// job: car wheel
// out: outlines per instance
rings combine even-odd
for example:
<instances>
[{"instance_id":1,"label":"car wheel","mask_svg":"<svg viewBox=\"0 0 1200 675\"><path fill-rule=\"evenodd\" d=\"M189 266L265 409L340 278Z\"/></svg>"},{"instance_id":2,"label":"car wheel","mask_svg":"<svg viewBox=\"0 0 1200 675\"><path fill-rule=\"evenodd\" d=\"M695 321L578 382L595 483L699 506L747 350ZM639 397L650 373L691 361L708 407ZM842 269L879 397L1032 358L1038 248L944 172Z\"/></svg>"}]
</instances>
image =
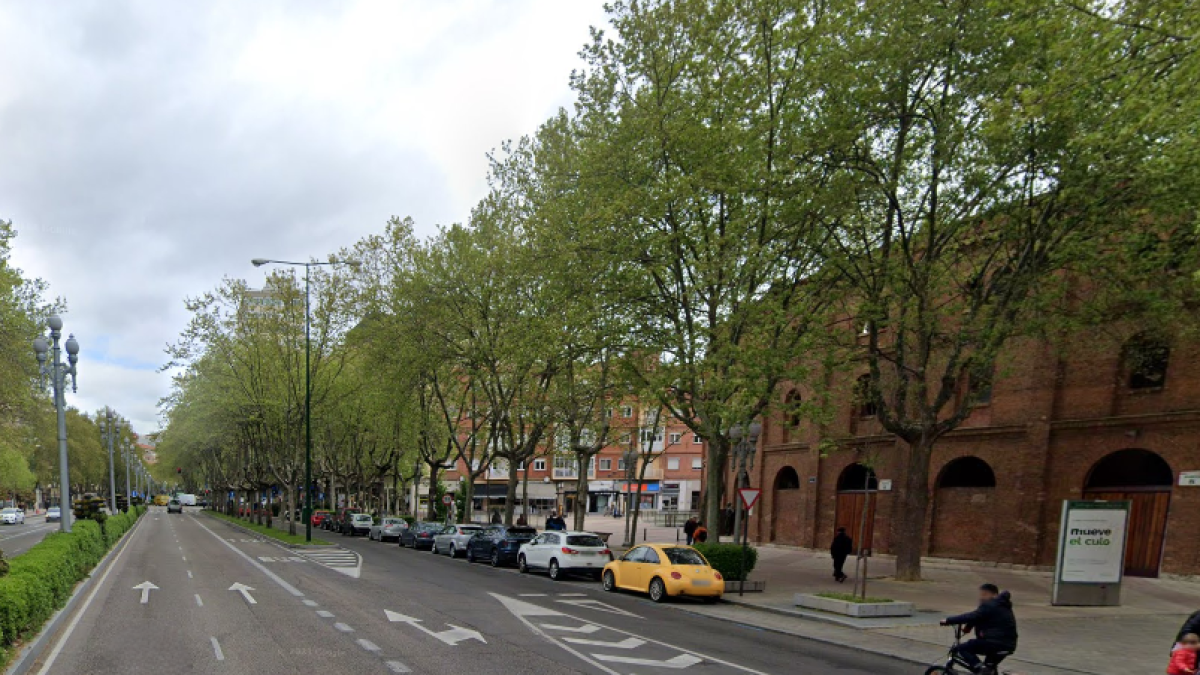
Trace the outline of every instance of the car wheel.
<instances>
[{"instance_id":1,"label":"car wheel","mask_svg":"<svg viewBox=\"0 0 1200 675\"><path fill-rule=\"evenodd\" d=\"M526 575L529 571L526 561L525 555L520 555L518 561L518 568L519 572Z\"/></svg>"},{"instance_id":2,"label":"car wheel","mask_svg":"<svg viewBox=\"0 0 1200 675\"><path fill-rule=\"evenodd\" d=\"M558 581L562 578L562 573L558 561L553 559L550 562L548 569L548 575L551 580Z\"/></svg>"},{"instance_id":3,"label":"car wheel","mask_svg":"<svg viewBox=\"0 0 1200 675\"><path fill-rule=\"evenodd\" d=\"M615 575L610 571L604 571L602 574L602 587L605 592L616 592L617 588L615 582Z\"/></svg>"},{"instance_id":4,"label":"car wheel","mask_svg":"<svg viewBox=\"0 0 1200 675\"><path fill-rule=\"evenodd\" d=\"M401 548L405 548L405 543L402 537L397 539L398 546Z\"/></svg>"},{"instance_id":5,"label":"car wheel","mask_svg":"<svg viewBox=\"0 0 1200 675\"><path fill-rule=\"evenodd\" d=\"M458 557L455 543L451 543L448 553L449 557L453 559Z\"/></svg>"},{"instance_id":6,"label":"car wheel","mask_svg":"<svg viewBox=\"0 0 1200 675\"><path fill-rule=\"evenodd\" d=\"M471 547L468 547L466 554L466 561L469 563L474 563L475 559L473 551Z\"/></svg>"},{"instance_id":7,"label":"car wheel","mask_svg":"<svg viewBox=\"0 0 1200 675\"><path fill-rule=\"evenodd\" d=\"M649 595L652 601L659 603L664 602L668 597L664 582L661 579L657 578L652 579L649 586Z\"/></svg>"},{"instance_id":8,"label":"car wheel","mask_svg":"<svg viewBox=\"0 0 1200 675\"><path fill-rule=\"evenodd\" d=\"M500 558L499 554L498 549L493 549L490 558L490 563L492 567L496 568L500 567Z\"/></svg>"},{"instance_id":9,"label":"car wheel","mask_svg":"<svg viewBox=\"0 0 1200 675\"><path fill-rule=\"evenodd\" d=\"M431 546L430 550L432 554L437 555L439 554L439 550L438 547L436 543L432 543Z\"/></svg>"}]
</instances>

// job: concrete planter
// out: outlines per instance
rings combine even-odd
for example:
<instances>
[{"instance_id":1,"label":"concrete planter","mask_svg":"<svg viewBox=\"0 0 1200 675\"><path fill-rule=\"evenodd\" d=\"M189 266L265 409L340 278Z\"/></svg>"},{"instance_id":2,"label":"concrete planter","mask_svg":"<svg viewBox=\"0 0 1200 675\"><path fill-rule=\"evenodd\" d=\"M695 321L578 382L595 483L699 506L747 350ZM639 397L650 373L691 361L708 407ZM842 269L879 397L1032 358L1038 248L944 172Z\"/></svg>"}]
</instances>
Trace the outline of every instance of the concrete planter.
<instances>
[{"instance_id":1,"label":"concrete planter","mask_svg":"<svg viewBox=\"0 0 1200 675\"><path fill-rule=\"evenodd\" d=\"M744 589L742 588L743 582L726 580L725 583L725 593L728 594L738 593L739 591L750 592L764 592L766 588L766 581L754 581L748 580L744 582Z\"/></svg>"},{"instance_id":2,"label":"concrete planter","mask_svg":"<svg viewBox=\"0 0 1200 675\"><path fill-rule=\"evenodd\" d=\"M875 603L858 603L817 596L810 594L794 594L794 602L796 606L813 609L859 618L911 616L916 612L913 603L901 602Z\"/></svg>"}]
</instances>

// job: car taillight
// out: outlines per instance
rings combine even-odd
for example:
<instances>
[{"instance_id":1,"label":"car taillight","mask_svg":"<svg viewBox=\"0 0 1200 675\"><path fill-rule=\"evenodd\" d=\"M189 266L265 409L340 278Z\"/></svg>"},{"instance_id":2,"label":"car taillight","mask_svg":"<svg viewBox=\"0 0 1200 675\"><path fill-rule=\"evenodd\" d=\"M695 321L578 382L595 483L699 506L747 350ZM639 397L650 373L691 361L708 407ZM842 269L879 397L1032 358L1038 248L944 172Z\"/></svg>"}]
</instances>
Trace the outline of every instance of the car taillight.
<instances>
[{"instance_id":1,"label":"car taillight","mask_svg":"<svg viewBox=\"0 0 1200 675\"><path fill-rule=\"evenodd\" d=\"M607 555L611 556L612 555L611 550L610 550L606 548L600 552L600 555Z\"/></svg>"},{"instance_id":2,"label":"car taillight","mask_svg":"<svg viewBox=\"0 0 1200 675\"><path fill-rule=\"evenodd\" d=\"M574 555L578 553L578 551L574 549L567 547L562 547L561 550L563 554Z\"/></svg>"},{"instance_id":3,"label":"car taillight","mask_svg":"<svg viewBox=\"0 0 1200 675\"><path fill-rule=\"evenodd\" d=\"M682 573L672 571L670 575L672 579L677 580L681 580L682 578Z\"/></svg>"},{"instance_id":4,"label":"car taillight","mask_svg":"<svg viewBox=\"0 0 1200 675\"><path fill-rule=\"evenodd\" d=\"M723 579L722 575L718 572L714 572L714 576L717 581L722 581Z\"/></svg>"}]
</instances>

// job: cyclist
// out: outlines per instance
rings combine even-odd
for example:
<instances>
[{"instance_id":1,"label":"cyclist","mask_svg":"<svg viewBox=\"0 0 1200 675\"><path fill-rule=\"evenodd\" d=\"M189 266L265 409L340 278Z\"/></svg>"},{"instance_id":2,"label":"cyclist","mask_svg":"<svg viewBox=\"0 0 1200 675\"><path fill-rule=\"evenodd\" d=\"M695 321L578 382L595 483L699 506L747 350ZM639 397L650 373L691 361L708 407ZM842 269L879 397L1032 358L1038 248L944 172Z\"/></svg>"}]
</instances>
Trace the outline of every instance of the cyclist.
<instances>
[{"instance_id":1,"label":"cyclist","mask_svg":"<svg viewBox=\"0 0 1200 675\"><path fill-rule=\"evenodd\" d=\"M963 625L965 632L975 631L977 637L958 645L957 655L977 673L984 671L980 656L990 657L1002 652L1015 653L1018 638L1016 620L1012 608L1011 595L1006 591L1001 593L995 584L985 583L979 589L980 604L974 611L944 619L940 625Z\"/></svg>"}]
</instances>

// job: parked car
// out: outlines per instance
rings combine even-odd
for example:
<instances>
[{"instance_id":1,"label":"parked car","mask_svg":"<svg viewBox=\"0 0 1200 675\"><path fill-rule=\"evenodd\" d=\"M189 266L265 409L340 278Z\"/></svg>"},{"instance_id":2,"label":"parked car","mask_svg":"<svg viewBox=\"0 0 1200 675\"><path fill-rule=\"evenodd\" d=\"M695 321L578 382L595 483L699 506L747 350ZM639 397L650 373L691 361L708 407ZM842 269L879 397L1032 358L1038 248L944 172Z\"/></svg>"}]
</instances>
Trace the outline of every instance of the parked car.
<instances>
[{"instance_id":1,"label":"parked car","mask_svg":"<svg viewBox=\"0 0 1200 675\"><path fill-rule=\"evenodd\" d=\"M167 509L167 514L174 513L183 513L183 506L181 502L177 500L173 499L168 502Z\"/></svg>"},{"instance_id":2,"label":"parked car","mask_svg":"<svg viewBox=\"0 0 1200 675\"><path fill-rule=\"evenodd\" d=\"M673 596L697 596L714 603L724 592L724 581L720 573L713 569L702 555L691 546L668 544L647 544L637 546L629 550L621 559L610 562L604 567L602 582L604 590L611 592L621 589L648 594L653 601L662 602Z\"/></svg>"},{"instance_id":3,"label":"parked car","mask_svg":"<svg viewBox=\"0 0 1200 675\"><path fill-rule=\"evenodd\" d=\"M613 560L611 552L600 537L589 532L565 531L550 532L546 531L520 547L518 557L518 567L523 574L531 570L546 570L552 580L558 580L568 573L585 573L596 580L600 580L604 566Z\"/></svg>"},{"instance_id":4,"label":"parked car","mask_svg":"<svg viewBox=\"0 0 1200 675\"><path fill-rule=\"evenodd\" d=\"M61 520L61 509L58 507L51 507L47 509L46 518L46 522L57 522Z\"/></svg>"},{"instance_id":5,"label":"parked car","mask_svg":"<svg viewBox=\"0 0 1200 675\"><path fill-rule=\"evenodd\" d=\"M374 540L383 541L391 539L399 540L402 531L408 527L407 522L401 518L395 517L383 517L380 522L373 525L368 533L369 539Z\"/></svg>"},{"instance_id":6,"label":"parked car","mask_svg":"<svg viewBox=\"0 0 1200 675\"><path fill-rule=\"evenodd\" d=\"M350 523L352 516L361 512L356 509L342 509L335 515L331 530L340 533L345 534Z\"/></svg>"},{"instance_id":7,"label":"parked car","mask_svg":"<svg viewBox=\"0 0 1200 675\"><path fill-rule=\"evenodd\" d=\"M444 553L455 559L466 550L467 543L472 536L483 528L478 525L458 524L446 526L440 533L435 534L432 550L435 554Z\"/></svg>"},{"instance_id":8,"label":"parked car","mask_svg":"<svg viewBox=\"0 0 1200 675\"><path fill-rule=\"evenodd\" d=\"M479 560L488 560L493 567L517 563L520 546L538 536L535 528L524 526L492 525L474 534L468 542L466 553L467 561L472 562Z\"/></svg>"},{"instance_id":9,"label":"parked car","mask_svg":"<svg viewBox=\"0 0 1200 675\"><path fill-rule=\"evenodd\" d=\"M8 508L0 509L0 523L13 525L18 524L24 524L25 520L24 512L20 509L10 507Z\"/></svg>"},{"instance_id":10,"label":"parked car","mask_svg":"<svg viewBox=\"0 0 1200 675\"><path fill-rule=\"evenodd\" d=\"M344 528L342 534L353 536L360 534L368 534L374 524L374 520L371 515L364 513L356 513L351 515Z\"/></svg>"},{"instance_id":11,"label":"parked car","mask_svg":"<svg viewBox=\"0 0 1200 675\"><path fill-rule=\"evenodd\" d=\"M400 547L406 547L410 546L415 549L432 548L434 535L439 532L444 528L444 524L433 522L417 522L402 531L398 541Z\"/></svg>"},{"instance_id":12,"label":"parked car","mask_svg":"<svg viewBox=\"0 0 1200 675\"><path fill-rule=\"evenodd\" d=\"M332 512L328 510L314 510L311 516L311 525L314 527L323 527L326 520L332 516Z\"/></svg>"}]
</instances>

